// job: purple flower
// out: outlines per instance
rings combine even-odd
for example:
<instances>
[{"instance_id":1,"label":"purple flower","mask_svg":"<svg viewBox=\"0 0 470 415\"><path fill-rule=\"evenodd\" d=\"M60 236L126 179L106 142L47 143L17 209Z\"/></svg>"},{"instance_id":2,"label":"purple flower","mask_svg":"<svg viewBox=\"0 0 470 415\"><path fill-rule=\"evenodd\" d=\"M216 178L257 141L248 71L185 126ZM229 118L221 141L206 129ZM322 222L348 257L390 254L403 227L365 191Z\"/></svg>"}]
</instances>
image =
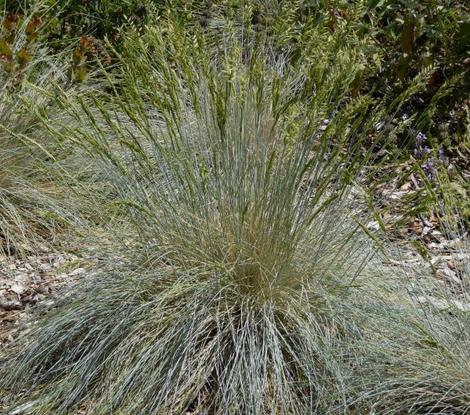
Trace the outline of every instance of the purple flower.
<instances>
[{"instance_id":1,"label":"purple flower","mask_svg":"<svg viewBox=\"0 0 470 415\"><path fill-rule=\"evenodd\" d=\"M418 146L422 146L427 139L427 137L424 133L420 132L418 132L418 134L416 136L416 145Z\"/></svg>"},{"instance_id":2,"label":"purple flower","mask_svg":"<svg viewBox=\"0 0 470 415\"><path fill-rule=\"evenodd\" d=\"M415 157L419 159L423 159L424 157L430 153L431 153L431 149L429 147L425 146L420 146L414 149L414 153Z\"/></svg>"},{"instance_id":3,"label":"purple flower","mask_svg":"<svg viewBox=\"0 0 470 415\"><path fill-rule=\"evenodd\" d=\"M442 161L446 163L448 160L443 149L441 147L438 152L439 157Z\"/></svg>"},{"instance_id":4,"label":"purple flower","mask_svg":"<svg viewBox=\"0 0 470 415\"><path fill-rule=\"evenodd\" d=\"M402 114L402 120L405 121L409 118L409 116L406 112Z\"/></svg>"},{"instance_id":5,"label":"purple flower","mask_svg":"<svg viewBox=\"0 0 470 415\"><path fill-rule=\"evenodd\" d=\"M437 171L434 165L433 159L429 158L426 162L421 165L421 167L423 170L428 179L432 181L435 179L437 172Z\"/></svg>"},{"instance_id":6,"label":"purple flower","mask_svg":"<svg viewBox=\"0 0 470 415\"><path fill-rule=\"evenodd\" d=\"M440 160L443 164L443 165L448 166L449 162L449 160L447 156L446 156L444 151L441 147L438 151L438 155Z\"/></svg>"}]
</instances>

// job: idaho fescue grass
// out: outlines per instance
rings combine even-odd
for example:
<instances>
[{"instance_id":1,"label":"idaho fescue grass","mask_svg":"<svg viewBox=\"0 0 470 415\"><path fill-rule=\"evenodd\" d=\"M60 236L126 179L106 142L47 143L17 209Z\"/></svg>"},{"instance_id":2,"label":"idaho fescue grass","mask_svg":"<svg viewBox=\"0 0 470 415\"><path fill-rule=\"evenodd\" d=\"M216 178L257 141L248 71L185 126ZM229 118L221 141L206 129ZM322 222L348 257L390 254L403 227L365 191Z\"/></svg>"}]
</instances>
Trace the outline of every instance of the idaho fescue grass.
<instances>
[{"instance_id":1,"label":"idaho fescue grass","mask_svg":"<svg viewBox=\"0 0 470 415\"><path fill-rule=\"evenodd\" d=\"M289 69L283 56L260 53L258 46L233 39L222 56L207 58L202 38L189 38L170 25L165 30L149 29L143 38L131 36L124 52L119 93L105 101L87 97L75 102L63 101L73 121L57 130L93 154L101 157L146 249L134 261L144 261L139 266L113 270L112 275L100 277L55 316L49 316L14 365L9 382L20 387L28 383L38 400L37 413L66 413L88 402L87 410L94 413L184 413L308 413L327 410L344 403L345 373L337 345L357 333L351 297L357 296L355 287L376 268L368 266L372 253L351 216L351 210L342 199L347 181L357 171L359 143L372 122L366 115L370 102L365 98L349 101L342 98L354 76L355 55L337 55L338 65L322 61L298 75Z\"/></svg>"},{"instance_id":2,"label":"idaho fescue grass","mask_svg":"<svg viewBox=\"0 0 470 415\"><path fill-rule=\"evenodd\" d=\"M44 243L53 238L55 222L65 223L67 216L56 199L57 187L51 177L52 156L48 154L49 144L43 137L38 120L27 109L23 102L30 101L38 110L48 107L48 98L37 91L34 87L49 88L56 82L63 83L66 78L63 63L60 57L49 55L45 47L33 42L32 38L36 29L32 12L21 20L11 21L8 15L2 15L0 19L1 64L0 77L0 252L8 254L22 254L36 250L39 243Z\"/></svg>"},{"instance_id":3,"label":"idaho fescue grass","mask_svg":"<svg viewBox=\"0 0 470 415\"><path fill-rule=\"evenodd\" d=\"M124 232L116 228L116 249L122 260L112 262L41 320L18 345L19 350L6 367L0 390L12 409L26 402L31 414L153 414L264 414L469 413L467 340L455 332L468 333L468 313L452 310L451 315L416 303L417 292L409 293L411 276L401 268L386 265L376 244L363 231L368 215L354 190L373 149L367 149L372 134L393 134L392 130L376 131L386 112L368 96L350 90L363 66L363 51L358 42L341 43L343 33L332 34L319 27L310 31L308 47L294 57L250 26L226 27L216 51L210 34L186 32L169 17L140 32L129 30L114 68L101 74L107 85L99 90L85 88L73 97L60 88L37 88L62 114L53 118L29 105L32 116L60 145L75 146L84 163L93 165L120 209L120 226L126 230L126 249L118 242ZM435 289L429 279L424 279L422 291Z\"/></svg>"}]
</instances>

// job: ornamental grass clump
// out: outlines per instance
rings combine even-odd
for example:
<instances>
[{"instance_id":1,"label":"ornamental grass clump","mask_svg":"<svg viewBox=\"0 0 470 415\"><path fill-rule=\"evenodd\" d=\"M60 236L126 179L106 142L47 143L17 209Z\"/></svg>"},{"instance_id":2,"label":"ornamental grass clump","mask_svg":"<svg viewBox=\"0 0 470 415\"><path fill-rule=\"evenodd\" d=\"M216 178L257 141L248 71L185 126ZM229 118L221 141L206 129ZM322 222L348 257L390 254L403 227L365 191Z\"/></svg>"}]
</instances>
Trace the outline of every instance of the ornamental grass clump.
<instances>
[{"instance_id":1,"label":"ornamental grass clump","mask_svg":"<svg viewBox=\"0 0 470 415\"><path fill-rule=\"evenodd\" d=\"M427 294L414 297L414 305L383 307L379 310L371 310L369 315L371 324L370 329L364 336L367 340L362 343L364 356L349 387L360 385L356 391L348 393L352 400L349 404L366 413L373 411L382 414L468 414L470 410L470 307L448 294L440 297ZM361 346L355 345L355 351L361 350Z\"/></svg>"},{"instance_id":2,"label":"ornamental grass clump","mask_svg":"<svg viewBox=\"0 0 470 415\"><path fill-rule=\"evenodd\" d=\"M47 100L35 87L46 88L56 82L63 83L66 78L63 63L59 57L50 55L47 50L36 40L40 29L40 20L32 9L23 15L5 14L0 21L0 157L0 251L10 254L22 253L37 249L39 244L51 236L54 221L62 215L58 206L54 201L56 190L48 164L52 157L47 152L48 145L37 119L25 109L24 101L27 100L39 110L47 106Z\"/></svg>"},{"instance_id":3,"label":"ornamental grass clump","mask_svg":"<svg viewBox=\"0 0 470 415\"><path fill-rule=\"evenodd\" d=\"M115 95L82 97L74 101L63 96L60 103L72 121L48 128L86 150L97 164L101 162L135 230L135 239L127 244L120 263L112 265L54 311L29 336L23 351L10 364L4 390L19 405L23 393L36 414L71 414L79 408L87 414L296 414L329 413L345 404L344 386L349 374L342 360L355 354L337 346L359 335L357 324L362 318L354 304L362 299L375 275L377 262L366 239L360 236L346 197L347 185L358 172L362 139L377 121L368 115L371 102L366 98L347 99L347 93L358 65L356 53L346 47L336 56L291 69L282 58L250 40L229 42L217 56L207 57L203 35L190 36L180 32L174 25L161 23L159 29L149 28L143 35L128 34L118 73L106 74ZM314 40L321 44L323 32Z\"/></svg>"},{"instance_id":4,"label":"ornamental grass clump","mask_svg":"<svg viewBox=\"0 0 470 415\"><path fill-rule=\"evenodd\" d=\"M455 206L458 201L447 198L438 204L443 215L441 223L446 232L448 240L455 242L446 252L454 271L449 270L445 273L438 271L439 279L428 270L421 270L408 266L408 276L403 281L403 285L408 286L409 294L381 307L367 307L368 320L364 328L364 337L354 347L361 363L348 386L350 388L359 387L353 392L349 392L352 406L359 408L360 413L401 414L449 414L462 415L470 413L470 245L462 222L457 220ZM439 267L439 257L433 261Z\"/></svg>"}]
</instances>

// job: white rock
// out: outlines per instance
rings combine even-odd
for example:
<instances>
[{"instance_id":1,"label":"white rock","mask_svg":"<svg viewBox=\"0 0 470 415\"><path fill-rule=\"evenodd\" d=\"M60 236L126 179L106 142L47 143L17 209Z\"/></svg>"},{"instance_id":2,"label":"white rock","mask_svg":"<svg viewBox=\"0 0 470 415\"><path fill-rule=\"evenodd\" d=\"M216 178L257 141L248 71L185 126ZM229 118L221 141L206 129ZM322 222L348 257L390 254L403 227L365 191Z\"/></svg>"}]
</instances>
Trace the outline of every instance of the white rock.
<instances>
[{"instance_id":1,"label":"white rock","mask_svg":"<svg viewBox=\"0 0 470 415\"><path fill-rule=\"evenodd\" d=\"M441 232L437 230L433 230L431 233L435 238L440 240L443 239L443 236Z\"/></svg>"},{"instance_id":2,"label":"white rock","mask_svg":"<svg viewBox=\"0 0 470 415\"><path fill-rule=\"evenodd\" d=\"M457 277L457 273L448 268L442 268L444 269L440 269L436 272L436 276L440 278L447 279L447 280L459 283L461 283L460 279Z\"/></svg>"},{"instance_id":3,"label":"white rock","mask_svg":"<svg viewBox=\"0 0 470 415\"><path fill-rule=\"evenodd\" d=\"M423 229L422 234L425 235L429 234L432 229L431 227L427 226L426 225Z\"/></svg>"},{"instance_id":4,"label":"white rock","mask_svg":"<svg viewBox=\"0 0 470 415\"><path fill-rule=\"evenodd\" d=\"M445 310L450 310L453 308L466 312L470 311L470 304L465 304L457 300L447 301L428 296L419 296L417 299L420 304L429 304L438 310L442 311Z\"/></svg>"},{"instance_id":5,"label":"white rock","mask_svg":"<svg viewBox=\"0 0 470 415\"><path fill-rule=\"evenodd\" d=\"M372 221L367 224L367 228L371 230L380 230L380 226L378 222L376 221Z\"/></svg>"},{"instance_id":6,"label":"white rock","mask_svg":"<svg viewBox=\"0 0 470 415\"><path fill-rule=\"evenodd\" d=\"M398 200L400 199L405 195L409 193L406 191L394 191L389 194L389 198L392 200Z\"/></svg>"},{"instance_id":7,"label":"white rock","mask_svg":"<svg viewBox=\"0 0 470 415\"><path fill-rule=\"evenodd\" d=\"M434 227L432 223L428 220L424 218L423 221L424 225L429 227L432 228Z\"/></svg>"},{"instance_id":8,"label":"white rock","mask_svg":"<svg viewBox=\"0 0 470 415\"><path fill-rule=\"evenodd\" d=\"M47 272L51 272L52 270L52 268L50 264L44 263L40 265L39 268L40 271L45 273Z\"/></svg>"},{"instance_id":9,"label":"white rock","mask_svg":"<svg viewBox=\"0 0 470 415\"><path fill-rule=\"evenodd\" d=\"M10 290L15 293L19 295L23 294L26 290L24 286L19 284L14 284L10 286Z\"/></svg>"}]
</instances>

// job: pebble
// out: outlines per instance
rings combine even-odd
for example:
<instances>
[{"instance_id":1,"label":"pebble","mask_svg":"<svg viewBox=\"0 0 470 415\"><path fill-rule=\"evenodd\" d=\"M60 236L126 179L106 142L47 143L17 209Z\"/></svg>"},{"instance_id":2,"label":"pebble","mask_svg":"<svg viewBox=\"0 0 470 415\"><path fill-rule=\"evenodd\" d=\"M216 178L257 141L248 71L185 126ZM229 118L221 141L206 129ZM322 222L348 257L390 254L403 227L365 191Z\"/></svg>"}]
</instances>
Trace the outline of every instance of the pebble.
<instances>
[{"instance_id":1,"label":"pebble","mask_svg":"<svg viewBox=\"0 0 470 415\"><path fill-rule=\"evenodd\" d=\"M44 273L47 273L52 271L52 266L50 264L44 263L39 266L39 270Z\"/></svg>"},{"instance_id":2,"label":"pebble","mask_svg":"<svg viewBox=\"0 0 470 415\"><path fill-rule=\"evenodd\" d=\"M462 285L462 281L457 277L457 273L447 268L446 269L438 270L436 273L436 277L439 278L446 280L454 284Z\"/></svg>"},{"instance_id":3,"label":"pebble","mask_svg":"<svg viewBox=\"0 0 470 415\"><path fill-rule=\"evenodd\" d=\"M9 289L13 292L19 295L23 294L26 290L24 286L17 284L12 284Z\"/></svg>"}]
</instances>

